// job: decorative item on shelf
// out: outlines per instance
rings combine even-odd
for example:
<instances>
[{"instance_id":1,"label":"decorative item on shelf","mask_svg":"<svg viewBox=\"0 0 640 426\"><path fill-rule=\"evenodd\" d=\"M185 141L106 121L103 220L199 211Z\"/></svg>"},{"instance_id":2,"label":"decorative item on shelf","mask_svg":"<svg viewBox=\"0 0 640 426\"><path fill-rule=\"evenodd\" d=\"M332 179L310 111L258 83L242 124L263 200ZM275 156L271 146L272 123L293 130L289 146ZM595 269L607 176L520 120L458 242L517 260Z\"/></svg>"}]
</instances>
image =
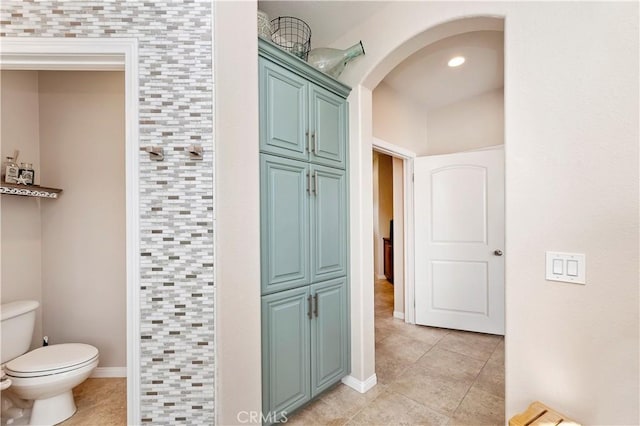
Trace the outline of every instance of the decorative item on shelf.
<instances>
[{"instance_id":1,"label":"decorative item on shelf","mask_svg":"<svg viewBox=\"0 0 640 426\"><path fill-rule=\"evenodd\" d=\"M16 183L22 185L31 185L33 184L29 183L29 179L25 176L24 175L20 175Z\"/></svg>"},{"instance_id":2,"label":"decorative item on shelf","mask_svg":"<svg viewBox=\"0 0 640 426\"><path fill-rule=\"evenodd\" d=\"M311 44L311 30L308 24L302 20L294 17L285 16L276 18L271 21L271 27L272 31L271 38L272 42L301 59L307 60Z\"/></svg>"},{"instance_id":3,"label":"decorative item on shelf","mask_svg":"<svg viewBox=\"0 0 640 426\"><path fill-rule=\"evenodd\" d=\"M28 185L33 185L35 180L35 174L32 163L21 163L19 170L19 175L17 183Z\"/></svg>"},{"instance_id":4,"label":"decorative item on shelf","mask_svg":"<svg viewBox=\"0 0 640 426\"><path fill-rule=\"evenodd\" d=\"M310 51L308 59L309 64L321 71L336 78L343 72L347 63L348 63L357 57L365 54L364 48L361 40L360 42L344 50L329 48L316 48Z\"/></svg>"},{"instance_id":5,"label":"decorative item on shelf","mask_svg":"<svg viewBox=\"0 0 640 426\"><path fill-rule=\"evenodd\" d=\"M16 162L16 157L14 153L14 156L7 156L5 161L2 166L2 181L9 183L17 183L19 176L19 168Z\"/></svg>"},{"instance_id":6,"label":"decorative item on shelf","mask_svg":"<svg viewBox=\"0 0 640 426\"><path fill-rule=\"evenodd\" d=\"M257 28L258 36L267 39L271 39L271 25L268 14L262 11L258 10L257 13Z\"/></svg>"}]
</instances>

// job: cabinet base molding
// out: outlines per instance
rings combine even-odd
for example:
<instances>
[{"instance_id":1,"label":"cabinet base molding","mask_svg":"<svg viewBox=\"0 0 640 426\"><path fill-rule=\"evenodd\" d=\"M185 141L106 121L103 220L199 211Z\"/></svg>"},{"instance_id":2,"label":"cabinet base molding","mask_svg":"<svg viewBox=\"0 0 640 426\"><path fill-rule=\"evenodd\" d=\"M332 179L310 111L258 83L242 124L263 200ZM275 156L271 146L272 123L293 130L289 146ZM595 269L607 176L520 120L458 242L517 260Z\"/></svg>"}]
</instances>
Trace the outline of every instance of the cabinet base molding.
<instances>
[{"instance_id":1,"label":"cabinet base molding","mask_svg":"<svg viewBox=\"0 0 640 426\"><path fill-rule=\"evenodd\" d=\"M365 393L374 387L377 383L377 377L375 373L367 379L363 381L361 381L350 375L342 378L342 383L357 391L361 393Z\"/></svg>"}]
</instances>

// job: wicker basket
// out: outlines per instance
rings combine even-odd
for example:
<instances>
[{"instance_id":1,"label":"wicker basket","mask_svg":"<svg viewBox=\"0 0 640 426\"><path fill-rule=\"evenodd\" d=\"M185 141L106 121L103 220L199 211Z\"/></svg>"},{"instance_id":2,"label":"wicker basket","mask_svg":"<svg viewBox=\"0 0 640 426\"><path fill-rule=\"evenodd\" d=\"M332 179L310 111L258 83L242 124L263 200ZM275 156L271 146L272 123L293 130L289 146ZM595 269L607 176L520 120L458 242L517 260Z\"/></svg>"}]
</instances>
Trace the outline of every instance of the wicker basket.
<instances>
[{"instance_id":1,"label":"wicker basket","mask_svg":"<svg viewBox=\"0 0 640 426\"><path fill-rule=\"evenodd\" d=\"M311 30L308 24L302 20L294 17L286 16L276 18L271 21L271 27L272 31L271 38L274 43L283 49L288 51L294 55L306 61L310 50L311 42Z\"/></svg>"}]
</instances>

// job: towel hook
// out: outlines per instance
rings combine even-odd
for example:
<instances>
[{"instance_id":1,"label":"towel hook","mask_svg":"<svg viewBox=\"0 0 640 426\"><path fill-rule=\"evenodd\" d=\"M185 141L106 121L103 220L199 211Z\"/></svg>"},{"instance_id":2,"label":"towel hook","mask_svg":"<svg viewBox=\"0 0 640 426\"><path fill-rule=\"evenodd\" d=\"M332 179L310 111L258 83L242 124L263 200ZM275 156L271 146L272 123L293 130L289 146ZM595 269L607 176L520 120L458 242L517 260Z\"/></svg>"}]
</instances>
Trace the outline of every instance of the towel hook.
<instances>
[{"instance_id":1,"label":"towel hook","mask_svg":"<svg viewBox=\"0 0 640 426\"><path fill-rule=\"evenodd\" d=\"M164 157L164 151L162 147L158 146L149 146L145 148L145 151L149 153L149 156L151 160L156 161L163 161Z\"/></svg>"},{"instance_id":2,"label":"towel hook","mask_svg":"<svg viewBox=\"0 0 640 426\"><path fill-rule=\"evenodd\" d=\"M202 160L204 155L204 151L202 146L200 145L191 145L187 147L187 152L188 150L190 159L197 160Z\"/></svg>"}]
</instances>

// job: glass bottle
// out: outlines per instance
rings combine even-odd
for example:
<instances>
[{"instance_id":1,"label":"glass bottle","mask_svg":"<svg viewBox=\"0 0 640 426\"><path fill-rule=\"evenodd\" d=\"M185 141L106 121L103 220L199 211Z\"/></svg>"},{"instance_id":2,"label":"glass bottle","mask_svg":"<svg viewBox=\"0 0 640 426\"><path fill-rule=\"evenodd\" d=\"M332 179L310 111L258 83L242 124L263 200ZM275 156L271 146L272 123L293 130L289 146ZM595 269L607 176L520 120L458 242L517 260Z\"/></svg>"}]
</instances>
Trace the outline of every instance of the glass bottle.
<instances>
[{"instance_id":1,"label":"glass bottle","mask_svg":"<svg viewBox=\"0 0 640 426\"><path fill-rule=\"evenodd\" d=\"M27 185L33 185L34 183L35 174L32 163L21 163L19 171L19 179Z\"/></svg>"},{"instance_id":2,"label":"glass bottle","mask_svg":"<svg viewBox=\"0 0 640 426\"><path fill-rule=\"evenodd\" d=\"M15 161L13 156L7 156L5 161L2 166L2 178L4 182L11 183L17 183L19 175L19 168Z\"/></svg>"},{"instance_id":3,"label":"glass bottle","mask_svg":"<svg viewBox=\"0 0 640 426\"><path fill-rule=\"evenodd\" d=\"M317 48L310 50L308 58L308 63L319 70L336 78L343 72L347 63L359 56L365 54L364 48L361 41L344 50L329 48Z\"/></svg>"}]
</instances>

